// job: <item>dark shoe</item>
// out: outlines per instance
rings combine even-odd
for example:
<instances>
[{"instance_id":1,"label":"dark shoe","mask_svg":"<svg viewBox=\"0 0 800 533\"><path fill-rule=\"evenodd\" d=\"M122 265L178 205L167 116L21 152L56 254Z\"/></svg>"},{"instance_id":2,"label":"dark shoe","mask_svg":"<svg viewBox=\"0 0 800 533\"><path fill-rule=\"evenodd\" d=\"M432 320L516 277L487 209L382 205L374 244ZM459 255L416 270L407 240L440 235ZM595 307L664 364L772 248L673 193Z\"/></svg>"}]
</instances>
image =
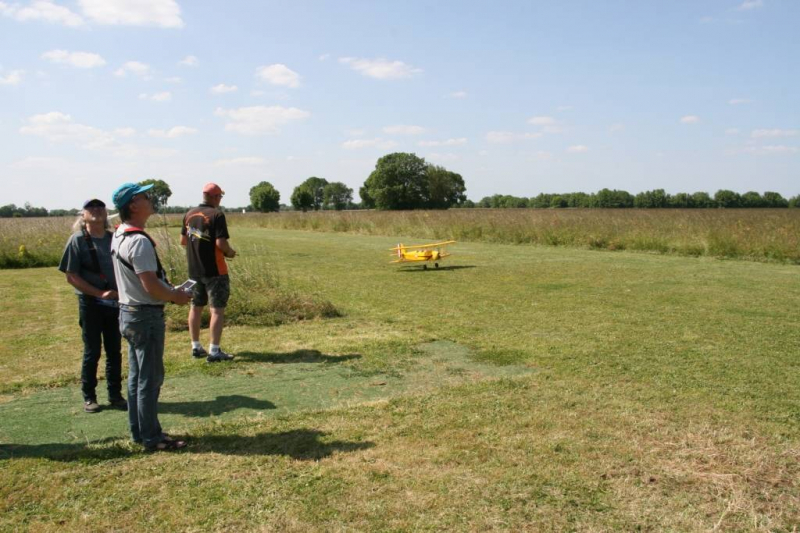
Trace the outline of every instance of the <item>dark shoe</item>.
<instances>
[{"instance_id":1,"label":"dark shoe","mask_svg":"<svg viewBox=\"0 0 800 533\"><path fill-rule=\"evenodd\" d=\"M224 352L220 349L217 353L211 354L206 358L207 362L211 362L230 361L234 359L234 356Z\"/></svg>"},{"instance_id":2,"label":"dark shoe","mask_svg":"<svg viewBox=\"0 0 800 533\"><path fill-rule=\"evenodd\" d=\"M193 348L192 351L192 357L196 358L200 359L198 358L208 357L208 352L202 347L198 348Z\"/></svg>"},{"instance_id":3,"label":"dark shoe","mask_svg":"<svg viewBox=\"0 0 800 533\"><path fill-rule=\"evenodd\" d=\"M95 413L100 411L101 409L100 405L94 400L86 400L83 407L84 411L88 413Z\"/></svg>"},{"instance_id":4,"label":"dark shoe","mask_svg":"<svg viewBox=\"0 0 800 533\"><path fill-rule=\"evenodd\" d=\"M146 452L170 451L179 450L187 447L187 442L182 440L177 440L167 437L166 438L154 446L150 447L145 447Z\"/></svg>"},{"instance_id":5,"label":"dark shoe","mask_svg":"<svg viewBox=\"0 0 800 533\"><path fill-rule=\"evenodd\" d=\"M127 411L128 407L127 401L123 398L120 398L109 400L109 406L114 409L122 411Z\"/></svg>"}]
</instances>

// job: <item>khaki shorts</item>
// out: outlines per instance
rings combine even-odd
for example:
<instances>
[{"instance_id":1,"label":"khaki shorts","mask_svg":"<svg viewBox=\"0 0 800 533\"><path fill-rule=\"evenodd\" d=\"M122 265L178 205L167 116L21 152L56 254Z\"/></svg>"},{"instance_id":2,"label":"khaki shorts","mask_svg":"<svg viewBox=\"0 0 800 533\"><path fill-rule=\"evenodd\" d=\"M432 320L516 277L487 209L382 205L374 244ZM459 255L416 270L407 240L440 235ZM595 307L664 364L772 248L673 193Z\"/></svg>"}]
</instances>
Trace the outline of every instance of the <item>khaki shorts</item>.
<instances>
[{"instance_id":1,"label":"khaki shorts","mask_svg":"<svg viewBox=\"0 0 800 533\"><path fill-rule=\"evenodd\" d=\"M225 308L227 304L230 294L230 283L228 274L209 278L201 278L193 288L192 306L202 307L208 305L210 299L211 308Z\"/></svg>"}]
</instances>

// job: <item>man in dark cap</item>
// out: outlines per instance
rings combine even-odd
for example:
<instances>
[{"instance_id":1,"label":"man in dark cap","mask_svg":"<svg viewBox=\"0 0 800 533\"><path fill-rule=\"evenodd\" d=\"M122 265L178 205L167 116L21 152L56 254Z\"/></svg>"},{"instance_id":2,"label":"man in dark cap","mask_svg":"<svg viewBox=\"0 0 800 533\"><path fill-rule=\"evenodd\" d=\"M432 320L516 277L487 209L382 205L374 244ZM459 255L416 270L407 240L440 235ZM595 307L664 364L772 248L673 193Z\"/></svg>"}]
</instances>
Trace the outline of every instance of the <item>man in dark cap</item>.
<instances>
[{"instance_id":1,"label":"man in dark cap","mask_svg":"<svg viewBox=\"0 0 800 533\"><path fill-rule=\"evenodd\" d=\"M114 233L112 244L113 263L119 289L120 331L129 343L129 374L128 379L129 421L133 440L142 444L149 451L173 450L185 447L186 441L173 439L163 432L158 417L158 401L164 378L163 358L165 339L164 304L169 302L185 306L191 300L190 294L169 284L155 249L155 242L143 229L147 220L155 211L147 192L153 185L143 186L126 182L114 192L113 198L122 222Z\"/></svg>"},{"instance_id":2,"label":"man in dark cap","mask_svg":"<svg viewBox=\"0 0 800 533\"><path fill-rule=\"evenodd\" d=\"M118 323L119 312L117 305L118 296L111 255L112 234L109 230L108 217L105 203L94 197L84 202L82 211L73 226L74 232L68 240L58 270L65 273L67 282L74 287L79 306L79 320L84 348L81 375L81 385L84 403L83 408L86 413L94 413L100 410L96 394L98 362L104 345L106 353L105 375L110 408L127 410L127 403L121 393L121 339Z\"/></svg>"}]
</instances>

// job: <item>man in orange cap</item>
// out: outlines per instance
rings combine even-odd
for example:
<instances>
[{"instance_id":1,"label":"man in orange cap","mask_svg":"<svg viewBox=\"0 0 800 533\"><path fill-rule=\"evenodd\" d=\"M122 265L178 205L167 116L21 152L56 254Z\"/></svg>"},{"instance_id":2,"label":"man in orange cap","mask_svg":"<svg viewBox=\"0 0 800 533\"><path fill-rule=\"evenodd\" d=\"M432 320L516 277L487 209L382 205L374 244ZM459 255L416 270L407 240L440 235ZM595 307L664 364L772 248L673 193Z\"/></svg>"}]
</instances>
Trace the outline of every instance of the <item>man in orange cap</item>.
<instances>
[{"instance_id":1,"label":"man in orange cap","mask_svg":"<svg viewBox=\"0 0 800 533\"><path fill-rule=\"evenodd\" d=\"M231 361L233 356L222 351L220 345L224 320L224 313L230 294L230 283L225 258L233 258L237 254L228 242L229 236L225 215L219 208L224 192L216 183L207 183L203 188L203 203L187 212L183 219L181 244L186 246L189 277L197 282L193 289L193 297L188 322L192 345L192 355L196 358L205 357L208 362ZM202 312L209 300L211 316L210 325L210 346L207 352L199 341Z\"/></svg>"}]
</instances>

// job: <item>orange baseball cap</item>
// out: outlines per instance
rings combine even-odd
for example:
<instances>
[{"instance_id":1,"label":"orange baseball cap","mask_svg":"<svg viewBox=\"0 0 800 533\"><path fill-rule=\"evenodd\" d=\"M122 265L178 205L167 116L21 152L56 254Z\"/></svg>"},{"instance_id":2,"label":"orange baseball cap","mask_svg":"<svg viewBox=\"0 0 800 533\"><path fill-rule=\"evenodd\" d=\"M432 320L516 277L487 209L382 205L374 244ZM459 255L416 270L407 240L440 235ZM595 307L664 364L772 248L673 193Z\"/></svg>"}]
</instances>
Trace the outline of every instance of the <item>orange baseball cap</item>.
<instances>
[{"instance_id":1,"label":"orange baseball cap","mask_svg":"<svg viewBox=\"0 0 800 533\"><path fill-rule=\"evenodd\" d=\"M210 183L205 184L202 191L204 194L215 195L225 195L224 191L216 184L212 182L208 182Z\"/></svg>"}]
</instances>

